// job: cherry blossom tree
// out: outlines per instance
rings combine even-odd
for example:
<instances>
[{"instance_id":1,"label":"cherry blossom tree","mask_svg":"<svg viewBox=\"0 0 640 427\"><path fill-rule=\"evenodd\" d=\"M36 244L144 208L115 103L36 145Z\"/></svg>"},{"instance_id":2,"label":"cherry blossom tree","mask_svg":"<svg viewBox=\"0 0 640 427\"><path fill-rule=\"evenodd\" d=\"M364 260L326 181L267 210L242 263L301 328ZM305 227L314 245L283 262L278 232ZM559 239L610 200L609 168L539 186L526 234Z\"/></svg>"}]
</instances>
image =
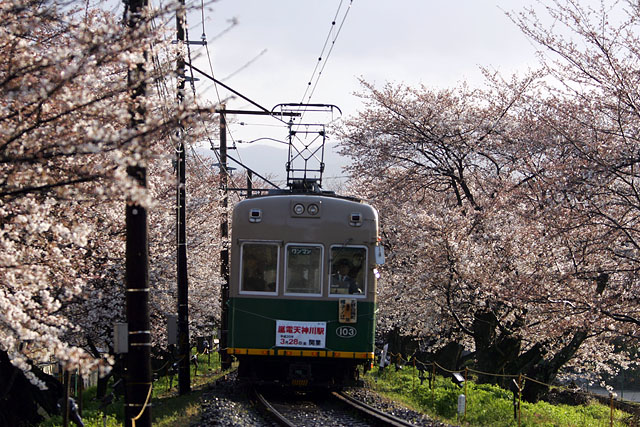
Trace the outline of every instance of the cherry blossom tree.
<instances>
[{"instance_id":1,"label":"cherry blossom tree","mask_svg":"<svg viewBox=\"0 0 640 427\"><path fill-rule=\"evenodd\" d=\"M187 234L189 286L189 316L191 337L212 335L219 326L220 309L219 294L221 282L219 256L222 245L219 228L223 211L220 201L222 197L219 189L219 174L214 168L211 158L203 158L194 149L187 158ZM154 291L152 298L152 322L154 341L162 348L166 348L166 316L177 313L175 212L176 184L175 180L160 180L152 185L158 206L152 214L151 249L152 264L151 280ZM165 163L164 167L173 170L172 162Z\"/></svg>"},{"instance_id":2,"label":"cherry blossom tree","mask_svg":"<svg viewBox=\"0 0 640 427\"><path fill-rule=\"evenodd\" d=\"M599 308L602 313L617 321L638 325L640 318L633 294L637 294L638 250L637 216L638 210L638 92L638 73L640 58L637 46L640 40L637 28L640 18L640 10L636 2L618 1L602 2L598 8L586 7L575 1L555 1L545 9L547 14L562 26L563 31L552 31L541 24L539 16L531 9L511 16L527 36L553 55L544 63L549 77L546 89L548 102L536 112L540 120L555 133L556 150L562 149L565 154L564 163L558 163L558 170L569 178L562 189L568 199L568 208L578 218L575 222L580 231L595 229L595 234L581 233L605 244L600 245L601 257L594 263L576 265L576 273L599 278L597 293L604 296L619 295L619 301L606 300ZM571 34L580 44L565 35Z\"/></svg>"},{"instance_id":3,"label":"cherry blossom tree","mask_svg":"<svg viewBox=\"0 0 640 427\"><path fill-rule=\"evenodd\" d=\"M117 17L97 9L67 4L13 0L0 4L3 21L0 40L0 190L0 353L35 385L46 387L34 364L53 360L84 375L98 368L104 373L114 360L101 352L111 346L111 324L123 314L124 203L126 195L152 209L152 253L156 256L152 269L155 290L166 290L169 284L163 272L169 270L171 222L175 222L175 199L167 197L169 187L176 188L171 165L178 120L188 129L187 138L198 138L202 129L192 102L180 108L162 96L162 84L172 72L175 55L163 40L162 29L145 26L135 35L124 30ZM216 238L211 225L216 219L218 191L210 185L213 174L192 158L192 195L190 225L193 236L193 264L195 293L206 293L194 310L196 326L216 315L209 300L218 285L216 265L203 258ZM137 133L129 129L129 100L126 73L147 46L154 45L154 67L149 67L148 78L157 83L147 96L138 100L147 112L146 120ZM152 169L152 189L141 189L127 177L126 167L143 158ZM150 11L147 20L171 11ZM158 313L170 310L159 303ZM3 395L11 396L9 383Z\"/></svg>"},{"instance_id":4,"label":"cherry blossom tree","mask_svg":"<svg viewBox=\"0 0 640 427\"><path fill-rule=\"evenodd\" d=\"M380 207L386 244L391 250L387 283L381 283L382 328L400 327L422 336L435 346L454 340L470 348L478 370L495 373L524 373L546 383L553 381L562 367L574 359L602 370L614 358L612 340L621 336L636 336L631 313L636 313L633 256L629 242L623 256L618 248L633 232L633 164L628 156L615 156L625 167L604 168L604 159L595 156L599 151L628 153L628 142L611 139L613 126L594 139L593 123L606 124L594 97L585 102L558 91L548 84L548 72L508 81L487 74L491 86L481 91L464 88L436 92L423 87L415 89L387 84L380 90L364 82L366 109L345 125L343 136L344 153L353 157L352 175L359 177L357 191ZM536 399L541 391L529 386L529 398ZM624 207L619 193L626 186Z\"/></svg>"},{"instance_id":5,"label":"cherry blossom tree","mask_svg":"<svg viewBox=\"0 0 640 427\"><path fill-rule=\"evenodd\" d=\"M126 66L117 56L124 51L122 36L111 29L106 16L88 15L82 20L65 20L52 5L23 2L4 2L1 9L5 23L2 40L1 128L2 186L2 269L3 335L2 350L7 352L12 363L29 373L28 359L47 360L50 355L71 365L95 366L94 360L81 350L70 347L61 337L72 325L59 313L65 304L82 291L80 275L88 238L92 230L88 222L80 221L74 214L82 199L106 197L99 181L119 175L125 156L119 149L127 138L117 126L127 111L122 99L127 87L116 83L115 76ZM112 78L113 85L94 77L103 75ZM104 161L111 158L111 166Z\"/></svg>"}]
</instances>

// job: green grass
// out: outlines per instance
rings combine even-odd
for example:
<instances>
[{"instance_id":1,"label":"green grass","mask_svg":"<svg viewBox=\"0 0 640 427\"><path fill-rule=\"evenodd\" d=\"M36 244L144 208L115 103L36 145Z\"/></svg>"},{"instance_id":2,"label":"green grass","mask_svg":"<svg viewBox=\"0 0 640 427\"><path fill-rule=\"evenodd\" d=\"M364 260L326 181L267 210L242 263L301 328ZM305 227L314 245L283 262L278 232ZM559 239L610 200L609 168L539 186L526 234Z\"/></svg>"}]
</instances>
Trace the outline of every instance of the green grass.
<instances>
[{"instance_id":1,"label":"green grass","mask_svg":"<svg viewBox=\"0 0 640 427\"><path fill-rule=\"evenodd\" d=\"M212 382L221 375L219 357L217 353L212 353L210 359L212 363L208 363L209 357L205 355L198 355L199 366L196 374L194 365L191 365L191 386L192 392L187 395L178 396L177 383L177 377L163 377L154 382L154 386L152 394L152 422L154 426L166 427L187 426L197 421L200 417L201 405L200 401L207 384ZM86 427L103 427L103 416L106 416L106 427L121 427L123 423L123 401L122 397L107 406L104 415L95 398L97 388L93 387L83 391L83 421ZM40 425L48 427L62 427L62 416L54 416Z\"/></svg>"},{"instance_id":2,"label":"green grass","mask_svg":"<svg viewBox=\"0 0 640 427\"><path fill-rule=\"evenodd\" d=\"M519 426L514 416L513 394L496 386L467 382L467 416L458 417L457 410L458 396L465 391L447 378L436 376L433 389L429 387L428 380L421 384L416 370L406 367L399 371L388 368L381 372L375 369L363 377L376 391L392 400L400 402L413 409L449 424L469 426ZM196 423L201 415L201 398L207 385L220 376L218 356L212 354L210 367L206 356L200 355L198 375L196 376L192 365L191 376L192 393L179 397L177 389L177 378L161 378L155 382L152 397L153 407L152 411L153 425L163 427L188 426ZM520 425L524 427L552 426L556 427L609 426L611 413L608 406L594 403L582 406L554 405L543 402L532 404L522 401ZM103 427L103 415L95 398L96 390L92 387L83 394L83 420L86 427ZM121 398L106 408L106 426L119 427L123 425L123 402ZM614 426L620 427L630 425L624 421L629 420L630 414L614 410ZM62 425L62 418L56 415L41 425L49 427L58 427Z\"/></svg>"},{"instance_id":3,"label":"green grass","mask_svg":"<svg viewBox=\"0 0 640 427\"><path fill-rule=\"evenodd\" d=\"M518 426L518 422L514 415L513 394L509 391L488 384L478 384L468 381L466 389L466 415L458 416L457 411L458 396L464 393L464 389L457 386L448 378L436 376L433 389L429 387L427 379L421 385L416 370L406 367L398 372L393 368L388 368L383 371L374 370L366 375L365 379L375 390L393 400L398 401L415 410L425 413L434 418L450 424L470 426ZM544 402L535 403L521 402L520 425L524 427L542 426L565 427L592 426L610 426L610 407L594 402L583 406L554 405ZM614 426L626 426L630 415L624 411L614 410Z\"/></svg>"}]
</instances>

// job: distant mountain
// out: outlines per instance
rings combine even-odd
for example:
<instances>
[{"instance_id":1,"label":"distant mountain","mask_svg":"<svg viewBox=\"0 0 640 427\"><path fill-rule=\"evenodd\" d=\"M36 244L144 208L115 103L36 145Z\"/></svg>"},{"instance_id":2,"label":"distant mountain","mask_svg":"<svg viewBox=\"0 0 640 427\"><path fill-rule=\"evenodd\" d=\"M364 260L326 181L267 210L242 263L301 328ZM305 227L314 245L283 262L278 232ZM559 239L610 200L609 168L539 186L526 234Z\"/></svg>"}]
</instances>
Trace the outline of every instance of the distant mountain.
<instances>
[{"instance_id":1,"label":"distant mountain","mask_svg":"<svg viewBox=\"0 0 640 427\"><path fill-rule=\"evenodd\" d=\"M233 149L228 151L228 155L232 158L237 160L247 167L266 178L279 185L284 186L286 181L286 163L288 159L288 149L286 145L278 146L266 144L254 143L252 144L239 144L238 149ZM326 144L324 156L325 170L323 176L323 187L326 189L334 189L344 183L348 178L341 169L348 164L348 159L339 155L335 150L337 144ZM212 157L214 153L209 149L196 149L201 156ZM244 167L230 159L228 165L238 171Z\"/></svg>"}]
</instances>

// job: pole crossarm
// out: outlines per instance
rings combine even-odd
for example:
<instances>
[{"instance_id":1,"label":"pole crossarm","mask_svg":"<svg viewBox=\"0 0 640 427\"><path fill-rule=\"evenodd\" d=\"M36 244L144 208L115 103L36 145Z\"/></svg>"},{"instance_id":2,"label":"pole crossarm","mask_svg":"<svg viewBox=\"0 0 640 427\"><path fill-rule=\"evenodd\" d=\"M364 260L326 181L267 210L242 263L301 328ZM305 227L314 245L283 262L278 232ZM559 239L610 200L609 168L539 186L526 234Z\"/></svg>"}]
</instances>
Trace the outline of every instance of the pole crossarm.
<instances>
[{"instance_id":1,"label":"pole crossarm","mask_svg":"<svg viewBox=\"0 0 640 427\"><path fill-rule=\"evenodd\" d=\"M279 189L280 187L261 175L234 158L228 154L227 153L227 157L248 171L249 171L254 174L267 183L273 186L274 188Z\"/></svg>"},{"instance_id":2,"label":"pole crossarm","mask_svg":"<svg viewBox=\"0 0 640 427\"><path fill-rule=\"evenodd\" d=\"M185 60L185 65L189 66L195 71L207 78L213 81L217 84L223 87L238 96L270 115L271 115L271 112L262 106L235 90L201 70Z\"/></svg>"},{"instance_id":3,"label":"pole crossarm","mask_svg":"<svg viewBox=\"0 0 640 427\"><path fill-rule=\"evenodd\" d=\"M190 67L195 71L238 96L260 109L260 111L229 110L221 109L216 109L216 113L235 114L240 114L263 115L276 116L299 117L301 113L295 113L285 112L277 113L269 110L242 94L203 71L186 61L183 64Z\"/></svg>"},{"instance_id":4,"label":"pole crossarm","mask_svg":"<svg viewBox=\"0 0 640 427\"><path fill-rule=\"evenodd\" d=\"M288 112L278 113L267 112L263 111L247 110L222 110L216 109L215 112L220 113L240 115L260 115L279 116L296 117L300 117L301 113Z\"/></svg>"}]
</instances>

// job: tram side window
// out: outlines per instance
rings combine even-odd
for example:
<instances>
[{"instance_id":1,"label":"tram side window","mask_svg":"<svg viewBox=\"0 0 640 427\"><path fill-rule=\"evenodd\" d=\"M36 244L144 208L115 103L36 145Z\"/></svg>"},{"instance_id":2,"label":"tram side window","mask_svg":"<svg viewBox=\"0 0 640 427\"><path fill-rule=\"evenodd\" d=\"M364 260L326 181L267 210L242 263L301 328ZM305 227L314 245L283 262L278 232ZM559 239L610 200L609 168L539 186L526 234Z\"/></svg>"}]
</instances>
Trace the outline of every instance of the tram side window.
<instances>
[{"instance_id":1,"label":"tram side window","mask_svg":"<svg viewBox=\"0 0 640 427\"><path fill-rule=\"evenodd\" d=\"M298 245L288 245L287 250L286 284L285 293L308 294L321 294L322 274L322 246Z\"/></svg>"},{"instance_id":2,"label":"tram side window","mask_svg":"<svg viewBox=\"0 0 640 427\"><path fill-rule=\"evenodd\" d=\"M242 260L241 291L264 292L276 292L276 286L278 259L278 244L246 243L242 245Z\"/></svg>"},{"instance_id":3,"label":"tram side window","mask_svg":"<svg viewBox=\"0 0 640 427\"><path fill-rule=\"evenodd\" d=\"M363 294L365 290L366 276L366 249L362 247L354 247L336 246L331 248L331 265L330 294Z\"/></svg>"}]
</instances>

